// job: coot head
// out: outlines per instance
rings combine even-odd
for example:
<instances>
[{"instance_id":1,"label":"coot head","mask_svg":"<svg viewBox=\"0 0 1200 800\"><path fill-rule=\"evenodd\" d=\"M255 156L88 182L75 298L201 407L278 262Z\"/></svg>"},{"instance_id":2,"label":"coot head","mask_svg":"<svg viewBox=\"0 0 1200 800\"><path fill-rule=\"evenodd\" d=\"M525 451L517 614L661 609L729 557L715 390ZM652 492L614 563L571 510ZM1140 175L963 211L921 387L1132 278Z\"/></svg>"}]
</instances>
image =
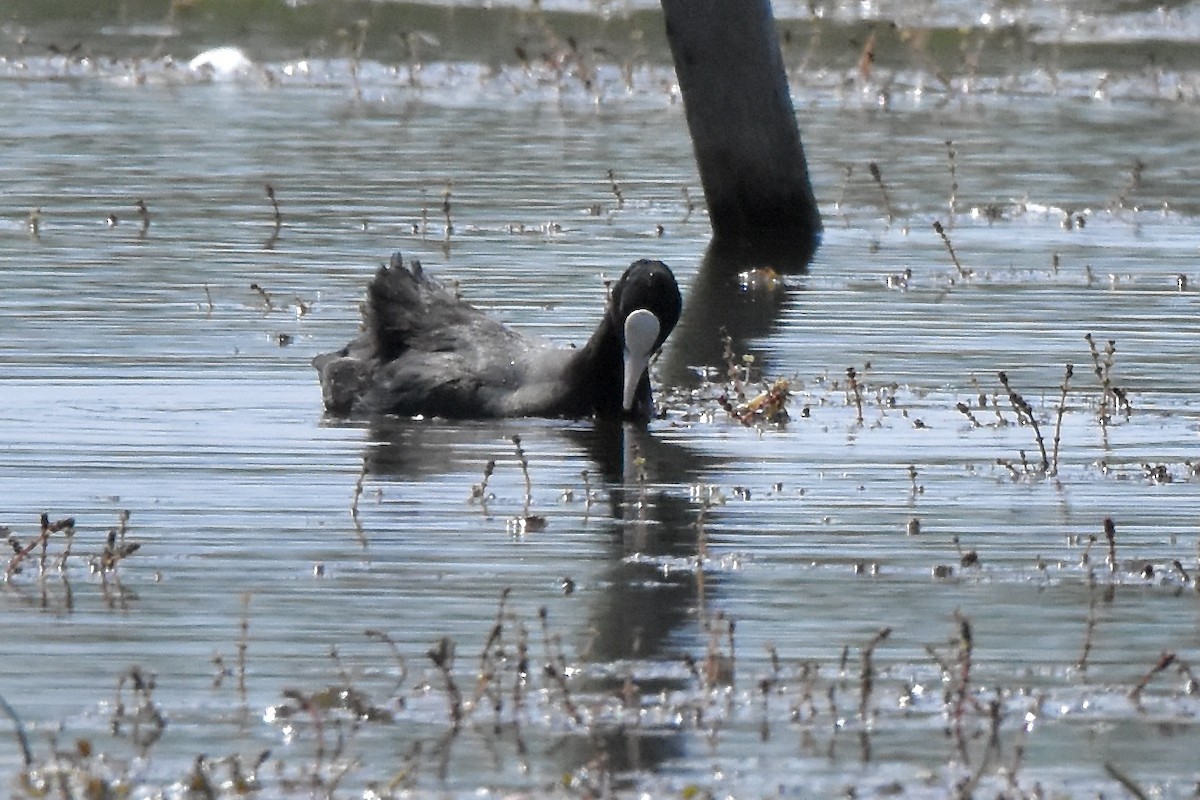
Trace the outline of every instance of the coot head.
<instances>
[{"instance_id":1,"label":"coot head","mask_svg":"<svg viewBox=\"0 0 1200 800\"><path fill-rule=\"evenodd\" d=\"M617 414L612 413L611 398L598 403L597 414L601 416L620 416L633 419L648 419L653 410L648 368L651 359L663 344L677 323L681 313L682 301L676 280L670 269L663 262L643 259L633 263L612 288L606 320L619 339L622 366L619 384L613 380L607 366L598 366L597 371L612 383L603 390L605 395L611 395L616 386L620 386L620 406ZM596 334L609 333L603 324Z\"/></svg>"}]
</instances>

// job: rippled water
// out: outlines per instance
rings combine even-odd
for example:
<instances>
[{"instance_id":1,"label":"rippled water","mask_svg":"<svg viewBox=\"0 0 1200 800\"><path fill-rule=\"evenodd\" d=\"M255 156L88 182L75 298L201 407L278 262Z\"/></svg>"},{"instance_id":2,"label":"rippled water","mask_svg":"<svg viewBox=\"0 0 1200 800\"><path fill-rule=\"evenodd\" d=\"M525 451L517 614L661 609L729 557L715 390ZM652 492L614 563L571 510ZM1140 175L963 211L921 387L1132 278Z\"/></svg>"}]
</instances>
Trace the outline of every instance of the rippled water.
<instances>
[{"instance_id":1,"label":"rippled water","mask_svg":"<svg viewBox=\"0 0 1200 800\"><path fill-rule=\"evenodd\" d=\"M1195 26L1187 10L1023 7L984 21L964 5L779 7L794 96L827 232L813 265L773 288L739 288L711 255L697 173L654 6L569 5L567 12L371 5L363 59L348 58L354 27L332 7L162 14L159 8L70 17L14 5L3 18L0 149L0 519L22 547L37 540L40 515L75 518L74 540L51 533L44 571L35 547L3 586L0 764L16 795L38 795L22 778L106 776L140 796L239 791L229 777L270 750L257 775L259 796L431 793L827 795L1120 794L1122 781L1164 797L1196 791L1198 514L1196 361ZM327 420L310 359L353 336L365 280L397 249L508 323L564 343L584 340L601 311L605 279L641 256L671 263L685 287L685 320L657 367L665 416L643 432L561 421ZM744 426L723 411L722 325L755 381L790 378L789 424ZM237 76L192 73L183 65L206 46L243 45L256 63ZM124 542L141 545L106 575L97 566L123 509L131 512ZM1032 408L1052 469L1044 472L1034 427L1019 423L999 371ZM454 728L454 695L430 655L444 639L457 647L450 675L464 698ZM416 54L382 42L404 20L422 33ZM1129 405L1104 393L1085 334ZM859 59L873 29L880 49L870 70ZM36 769L22 770L21 730ZM942 222L961 269L931 224ZM1075 366L1060 415L1065 365Z\"/></svg>"}]
</instances>

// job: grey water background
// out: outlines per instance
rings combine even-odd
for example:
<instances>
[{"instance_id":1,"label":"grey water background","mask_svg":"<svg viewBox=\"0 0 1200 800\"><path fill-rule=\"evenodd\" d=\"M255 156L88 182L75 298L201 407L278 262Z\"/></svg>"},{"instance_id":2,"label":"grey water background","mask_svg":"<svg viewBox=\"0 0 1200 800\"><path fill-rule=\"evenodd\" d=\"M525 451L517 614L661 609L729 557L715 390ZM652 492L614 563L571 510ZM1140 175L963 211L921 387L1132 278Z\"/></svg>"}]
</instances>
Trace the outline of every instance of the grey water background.
<instances>
[{"instance_id":1,"label":"grey water background","mask_svg":"<svg viewBox=\"0 0 1200 800\"><path fill-rule=\"evenodd\" d=\"M772 291L703 279L709 227L656 5L574 3L485 7L394 4L7 3L0 10L0 521L23 543L37 536L39 513L77 520L66 569L26 567L4 583L0 692L24 725L37 765L120 776L137 796L186 796L195 758L252 760L269 748L259 793L345 796L616 793L823 796L846 793L1118 795L1117 773L1162 797L1194 796L1200 778L1195 669L1200 669L1196 454L1197 21L1192 5L951 3L777 5L792 91L827 231L814 263ZM666 416L641 433L560 421L325 420L310 359L352 337L366 280L397 249L509 324L565 344L584 340L603 307L604 283L636 257L666 260L685 285L686 318L657 367ZM487 710L453 736L441 677L425 653L442 637L457 643L455 671L468 698L498 614L510 636L523 626L538 665L562 648L585 723L569 719L556 686L532 673L529 706L494 730ZM792 421L785 426L743 427L717 405L723 324L765 379L790 378ZM1056 476L1021 466L1038 458L1031 426L1018 425L996 374L1002 370L1033 408L1049 445L1066 364L1073 363ZM1117 344L1111 373L1134 409L1103 427L1086 334ZM105 581L88 568L124 509L137 550ZM736 622L733 678L707 686L685 664L728 651L727 622ZM387 718L363 719L344 698L311 715L295 711L295 696L364 693ZM229 74L187 67L197 53L239 45L253 63ZM943 697L962 649L961 620L972 630L968 704ZM4 719L0 765L18 797L23 758L11 719ZM149 702L139 703L128 678L133 667L156 678ZM1117 530L1112 570L1101 524L1108 516ZM404 658L405 675L388 647L365 630L385 631ZM852 366L862 387L862 420L845 374ZM470 498L494 459L486 504ZM944 224L965 276L931 225ZM88 762L73 743L82 738L105 756ZM545 517L544 531L520 528L528 513ZM863 712L859 704L867 668L875 681ZM528 457L527 490L512 436Z\"/></svg>"}]
</instances>

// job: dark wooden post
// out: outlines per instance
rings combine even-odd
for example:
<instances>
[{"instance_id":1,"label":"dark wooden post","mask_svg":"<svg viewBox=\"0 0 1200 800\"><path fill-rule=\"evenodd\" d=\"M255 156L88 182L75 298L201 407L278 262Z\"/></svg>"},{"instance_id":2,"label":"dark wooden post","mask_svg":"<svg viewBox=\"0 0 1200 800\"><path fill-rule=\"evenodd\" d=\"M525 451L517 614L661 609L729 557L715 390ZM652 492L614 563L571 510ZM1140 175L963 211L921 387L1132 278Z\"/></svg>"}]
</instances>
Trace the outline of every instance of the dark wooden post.
<instances>
[{"instance_id":1,"label":"dark wooden post","mask_svg":"<svg viewBox=\"0 0 1200 800\"><path fill-rule=\"evenodd\" d=\"M670 44L714 234L713 244L718 250L775 253L794 257L794 266L806 264L819 244L822 224L811 185L785 73L769 0L661 0Z\"/></svg>"}]
</instances>

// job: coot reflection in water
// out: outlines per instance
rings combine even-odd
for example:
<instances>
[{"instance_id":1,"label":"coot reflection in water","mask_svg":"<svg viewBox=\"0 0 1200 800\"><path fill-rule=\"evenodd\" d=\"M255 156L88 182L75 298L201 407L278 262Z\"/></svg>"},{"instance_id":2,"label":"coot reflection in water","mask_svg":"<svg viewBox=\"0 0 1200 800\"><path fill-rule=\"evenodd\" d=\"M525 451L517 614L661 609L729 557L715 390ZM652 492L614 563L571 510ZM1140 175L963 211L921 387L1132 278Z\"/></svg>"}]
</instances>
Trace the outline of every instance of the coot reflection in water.
<instances>
[{"instance_id":1,"label":"coot reflection in water","mask_svg":"<svg viewBox=\"0 0 1200 800\"><path fill-rule=\"evenodd\" d=\"M388 266L380 267L368 288L363 333L341 350L317 356L312 363L319 373L326 409L333 414L387 413L469 419L528 416L648 420L654 412L647 365L677 323L683 302L673 272L660 261L636 260L613 286L605 314L590 340L581 349L558 348L543 340L518 333L492 319L425 274L418 261L408 270L397 253Z\"/></svg>"},{"instance_id":2,"label":"coot reflection in water","mask_svg":"<svg viewBox=\"0 0 1200 800\"><path fill-rule=\"evenodd\" d=\"M426 490L420 487L445 475L477 475L486 460L512 459L510 436L519 432L529 452L534 485L544 489L545 482L569 480L560 462L582 456L579 463L589 470L593 492L582 505L561 507L550 513L548 529L525 539L525 548L553 547L554 538L586 531L591 540L604 543L604 563L579 568L589 576L573 596L587 608L575 627L559 628L583 664L598 665L573 678L573 692L610 696L633 690L640 694L689 691L694 682L673 667L705 648L707 634L701 611L714 605L725 582L696 561L700 505L679 487L691 485L722 469L724 458L694 448L643 425L611 421L552 423L537 421L448 421L375 415L366 421L363 472L375 481L401 484L389 497L414 496ZM675 726L649 723L632 726L600 724L584 731L557 733L545 750L564 775L603 757L615 773L652 769L685 755L686 737ZM520 551L500 550L488 555L490 566L502 574L527 558ZM386 514L417 513L423 505L390 504ZM368 520L366 535L374 547L392 547L390 541L376 542ZM497 535L504 538L504 520L491 520ZM507 508L502 497L491 510L503 516ZM441 548L440 537L417 547ZM468 495L464 481L461 497L465 509ZM510 463L496 471L500 474L516 468ZM626 682L636 670L636 685Z\"/></svg>"}]
</instances>

